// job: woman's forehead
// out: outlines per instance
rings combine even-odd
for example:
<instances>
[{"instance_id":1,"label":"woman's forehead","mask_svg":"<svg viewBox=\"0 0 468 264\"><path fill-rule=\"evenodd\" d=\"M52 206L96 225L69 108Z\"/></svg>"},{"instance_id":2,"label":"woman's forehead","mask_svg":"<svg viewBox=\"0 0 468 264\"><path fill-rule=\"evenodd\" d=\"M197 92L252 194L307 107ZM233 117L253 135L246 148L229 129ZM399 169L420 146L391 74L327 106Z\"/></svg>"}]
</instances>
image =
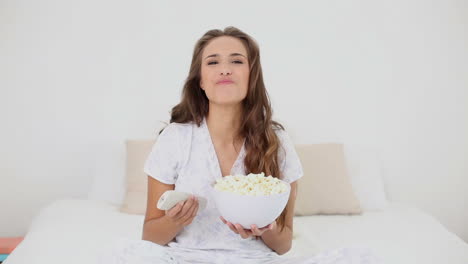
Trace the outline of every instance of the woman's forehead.
<instances>
[{"instance_id":1,"label":"woman's forehead","mask_svg":"<svg viewBox=\"0 0 468 264\"><path fill-rule=\"evenodd\" d=\"M208 43L203 52L203 60L208 56L216 55L219 56L229 56L233 54L239 54L247 57L247 51L242 42L242 41L234 37L224 36L215 38Z\"/></svg>"}]
</instances>

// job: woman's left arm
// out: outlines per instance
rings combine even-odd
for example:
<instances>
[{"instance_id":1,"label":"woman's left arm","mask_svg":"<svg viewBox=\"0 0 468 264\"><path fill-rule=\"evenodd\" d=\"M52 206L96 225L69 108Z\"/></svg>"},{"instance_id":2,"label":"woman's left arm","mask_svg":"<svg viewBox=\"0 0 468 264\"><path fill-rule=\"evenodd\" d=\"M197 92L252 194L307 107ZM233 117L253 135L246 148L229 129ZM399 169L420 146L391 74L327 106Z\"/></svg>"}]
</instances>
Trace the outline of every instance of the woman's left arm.
<instances>
[{"instance_id":1,"label":"woman's left arm","mask_svg":"<svg viewBox=\"0 0 468 264\"><path fill-rule=\"evenodd\" d=\"M293 225L294 208L297 192L297 180L291 184L291 188L290 195L288 202L286 206L287 210L284 229L280 232L282 229L275 224L273 229L266 231L260 236L266 245L280 255L284 254L290 250L292 245Z\"/></svg>"}]
</instances>

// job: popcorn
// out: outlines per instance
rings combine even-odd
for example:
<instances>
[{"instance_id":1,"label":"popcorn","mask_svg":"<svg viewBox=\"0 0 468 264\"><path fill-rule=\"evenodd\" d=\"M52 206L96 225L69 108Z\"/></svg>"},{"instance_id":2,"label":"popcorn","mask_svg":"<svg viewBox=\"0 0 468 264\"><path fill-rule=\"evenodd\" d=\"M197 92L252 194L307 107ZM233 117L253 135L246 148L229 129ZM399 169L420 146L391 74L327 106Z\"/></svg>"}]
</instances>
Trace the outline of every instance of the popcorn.
<instances>
[{"instance_id":1,"label":"popcorn","mask_svg":"<svg viewBox=\"0 0 468 264\"><path fill-rule=\"evenodd\" d=\"M219 191L224 191L244 195L248 195L259 196L266 195L279 194L287 191L287 185L280 180L271 176L265 177L263 171L261 174L255 174L251 173L246 176L242 175L237 175L233 176L231 175L225 176L221 179L217 179L214 188Z\"/></svg>"}]
</instances>

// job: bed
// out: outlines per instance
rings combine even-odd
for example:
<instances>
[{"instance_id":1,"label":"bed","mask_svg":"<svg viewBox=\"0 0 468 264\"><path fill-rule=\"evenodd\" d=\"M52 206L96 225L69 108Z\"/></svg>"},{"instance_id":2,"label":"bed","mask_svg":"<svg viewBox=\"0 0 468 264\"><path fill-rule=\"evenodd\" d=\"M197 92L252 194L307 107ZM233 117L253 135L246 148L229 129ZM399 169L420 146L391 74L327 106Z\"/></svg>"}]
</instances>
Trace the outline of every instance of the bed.
<instances>
[{"instance_id":1,"label":"bed","mask_svg":"<svg viewBox=\"0 0 468 264\"><path fill-rule=\"evenodd\" d=\"M390 203L383 211L365 212L360 215L332 215L300 216L294 217L294 236L292 249L287 255L295 256L315 254L327 249L332 249L343 246L369 246L385 263L412 264L418 263L433 264L439 263L464 264L468 263L468 244L447 230L431 216L417 209L402 205ZM44 208L34 219L24 240L11 254L4 264L27 264L95 263L100 252L118 238L140 239L142 230L143 216L121 213L118 207L101 201L69 199L56 201Z\"/></svg>"},{"instance_id":2,"label":"bed","mask_svg":"<svg viewBox=\"0 0 468 264\"><path fill-rule=\"evenodd\" d=\"M344 247L363 247L371 249L385 264L438 264L442 263L461 264L468 264L468 244L447 229L432 216L412 206L404 204L387 201L381 169L381 162L375 150L349 145L345 149L342 144L315 144L295 146L304 168L304 177L300 178L294 218L293 247L286 255L293 257L314 255L324 251ZM154 140L127 140L127 146L126 183L115 179L115 174L101 174L96 177L92 193L85 199L59 199L40 210L32 221L23 241L8 257L4 264L29 264L98 263L98 256L114 242L120 239L141 239L146 197L146 175L141 171L145 160L154 145ZM117 194L118 190L125 190L126 194ZM109 184L123 182L120 186Z\"/></svg>"}]
</instances>

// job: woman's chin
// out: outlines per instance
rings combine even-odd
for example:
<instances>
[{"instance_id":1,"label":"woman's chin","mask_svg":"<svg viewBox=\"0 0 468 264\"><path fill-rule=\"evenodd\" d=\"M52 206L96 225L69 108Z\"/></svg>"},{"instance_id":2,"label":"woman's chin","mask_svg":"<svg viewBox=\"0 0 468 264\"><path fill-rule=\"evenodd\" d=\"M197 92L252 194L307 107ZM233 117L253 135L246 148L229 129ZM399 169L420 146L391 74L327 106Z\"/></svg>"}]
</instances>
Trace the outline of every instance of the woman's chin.
<instances>
[{"instance_id":1,"label":"woman's chin","mask_svg":"<svg viewBox=\"0 0 468 264\"><path fill-rule=\"evenodd\" d=\"M219 106L238 106L242 101L242 99L241 99L223 98L222 99L212 100L210 100L211 102Z\"/></svg>"}]
</instances>

